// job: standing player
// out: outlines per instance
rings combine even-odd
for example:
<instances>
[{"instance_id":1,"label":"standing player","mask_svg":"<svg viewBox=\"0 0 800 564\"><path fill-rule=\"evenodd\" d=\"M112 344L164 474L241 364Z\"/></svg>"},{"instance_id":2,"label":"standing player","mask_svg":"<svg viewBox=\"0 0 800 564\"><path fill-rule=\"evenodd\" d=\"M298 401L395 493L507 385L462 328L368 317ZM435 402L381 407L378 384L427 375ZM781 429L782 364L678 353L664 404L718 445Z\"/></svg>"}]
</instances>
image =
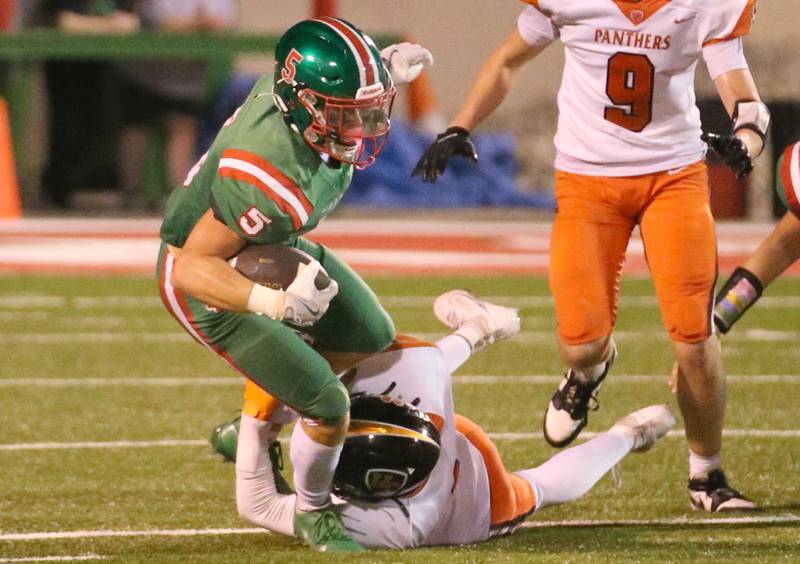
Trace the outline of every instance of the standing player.
<instances>
[{"instance_id":1,"label":"standing player","mask_svg":"<svg viewBox=\"0 0 800 564\"><path fill-rule=\"evenodd\" d=\"M395 90L392 76L372 40L344 19L322 18L297 23L282 36L277 45L275 75L264 77L222 129L210 149L189 174L183 188L172 192L161 231L162 241L158 269L162 299L170 312L199 343L223 357L234 369L293 408L303 417L293 449L304 454L294 473L299 498L292 526L314 548L332 550L361 550L347 534L330 502L331 481L348 423L349 397L334 373L392 344L394 325L366 284L328 249L302 238L332 211L350 184L354 168L371 165L383 146L390 127L389 117ZM250 282L226 262L247 244L281 243L302 249L314 258L284 292ZM430 54L417 45L393 45L386 54L399 81L408 82L430 59ZM334 282L321 290L313 280L324 269ZM301 338L296 327L303 327L308 338Z\"/></svg>"},{"instance_id":2,"label":"standing player","mask_svg":"<svg viewBox=\"0 0 800 564\"><path fill-rule=\"evenodd\" d=\"M531 5L520 15L517 28L486 62L458 115L421 158L413 173L434 182L454 153L478 160L469 135L505 98L523 65L559 37L565 45L566 62L559 96L556 169L557 212L551 239L550 285L555 297L560 354L569 367L545 414L544 433L553 447L569 445L587 423L587 414L617 354L612 334L616 318L620 274L631 232L638 224L655 284L662 314L682 376L678 383L678 396L689 444L690 496L695 507L707 510L748 509L756 506L728 486L720 466L725 400L725 386L720 351L711 317L716 269L716 239L709 203L705 151L693 88L694 70L703 57L720 96L733 121L731 135L709 134L705 139L741 177L751 172L753 158L761 153L770 113L760 100L743 54L742 39L750 30L756 0L526 0Z\"/></svg>"},{"instance_id":3,"label":"standing player","mask_svg":"<svg viewBox=\"0 0 800 564\"><path fill-rule=\"evenodd\" d=\"M800 141L788 146L779 160L778 165L776 188L780 197L789 210L755 252L744 264L736 268L717 295L714 313L714 321L721 333L727 333L738 320L759 298L765 288L800 258Z\"/></svg>"},{"instance_id":4,"label":"standing player","mask_svg":"<svg viewBox=\"0 0 800 564\"><path fill-rule=\"evenodd\" d=\"M353 399L353 423L349 435L358 439L372 433L368 447L351 446L343 453L335 484L349 496L341 511L347 529L357 541L368 547L404 549L424 546L475 543L515 531L528 515L544 507L571 501L585 494L605 473L631 451L646 450L676 423L666 405L645 407L620 421L609 430L584 444L563 451L539 467L508 473L496 447L479 426L454 412L450 375L476 350L520 331L516 310L481 301L465 291L455 290L442 295L435 303L436 316L456 330L433 345L402 336L393 347L358 364L354 375L349 376ZM291 414L273 399L248 383L236 452L237 507L242 516L256 525L291 536L294 501L275 466L279 466L274 445L281 425L291 421ZM431 471L430 435L419 432L432 422L438 429L439 454ZM215 447L224 454L232 454L236 434L231 423L216 430L227 435L224 448L218 441ZM379 394L382 399L358 394Z\"/></svg>"}]
</instances>

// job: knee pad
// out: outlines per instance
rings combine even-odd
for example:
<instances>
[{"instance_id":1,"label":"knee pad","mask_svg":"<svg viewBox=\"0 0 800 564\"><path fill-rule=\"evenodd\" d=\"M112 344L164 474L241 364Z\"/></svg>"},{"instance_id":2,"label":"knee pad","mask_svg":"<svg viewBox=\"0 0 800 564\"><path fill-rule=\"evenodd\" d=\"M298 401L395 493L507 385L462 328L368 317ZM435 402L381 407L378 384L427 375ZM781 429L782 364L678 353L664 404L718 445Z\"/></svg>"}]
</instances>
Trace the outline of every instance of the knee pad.
<instances>
[{"instance_id":1,"label":"knee pad","mask_svg":"<svg viewBox=\"0 0 800 564\"><path fill-rule=\"evenodd\" d=\"M348 414L350 406L350 400L348 391L339 380L336 378L325 384L309 402L302 412L303 417L316 420L320 420L326 423L334 423L341 420Z\"/></svg>"}]
</instances>

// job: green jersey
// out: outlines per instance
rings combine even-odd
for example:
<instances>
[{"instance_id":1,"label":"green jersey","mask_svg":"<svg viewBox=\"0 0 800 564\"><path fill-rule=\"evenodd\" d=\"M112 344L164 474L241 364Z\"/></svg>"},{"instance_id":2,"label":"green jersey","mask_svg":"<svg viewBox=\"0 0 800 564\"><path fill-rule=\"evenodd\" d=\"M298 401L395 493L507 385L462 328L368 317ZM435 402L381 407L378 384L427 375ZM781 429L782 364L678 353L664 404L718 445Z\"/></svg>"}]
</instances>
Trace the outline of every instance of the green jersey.
<instances>
[{"instance_id":1,"label":"green jersey","mask_svg":"<svg viewBox=\"0 0 800 564\"><path fill-rule=\"evenodd\" d=\"M257 83L245 102L222 127L211 147L190 172L183 187L175 188L168 201L160 236L165 242L182 248L196 222L210 208L217 218L251 244L261 244L291 242L298 236L311 230L335 208L349 186L353 172L353 165L329 166L319 153L308 146L302 137L287 126L272 97L272 76L266 76Z\"/></svg>"}]
</instances>

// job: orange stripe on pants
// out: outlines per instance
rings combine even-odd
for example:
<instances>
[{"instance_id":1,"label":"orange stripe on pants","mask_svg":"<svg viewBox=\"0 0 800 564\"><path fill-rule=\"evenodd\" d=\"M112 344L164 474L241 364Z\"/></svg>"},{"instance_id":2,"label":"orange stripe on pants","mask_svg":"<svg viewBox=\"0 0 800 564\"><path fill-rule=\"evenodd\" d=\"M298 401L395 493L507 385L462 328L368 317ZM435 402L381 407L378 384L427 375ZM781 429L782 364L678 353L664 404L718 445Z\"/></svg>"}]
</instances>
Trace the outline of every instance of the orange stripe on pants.
<instances>
[{"instance_id":1,"label":"orange stripe on pants","mask_svg":"<svg viewBox=\"0 0 800 564\"><path fill-rule=\"evenodd\" d=\"M484 459L490 484L490 500L491 522L493 526L511 521L532 512L536 505L536 497L532 485L519 476L507 472L497 448L485 432L476 424L464 416L456 414L455 419L456 429L466 437L472 445L476 447Z\"/></svg>"}]
</instances>

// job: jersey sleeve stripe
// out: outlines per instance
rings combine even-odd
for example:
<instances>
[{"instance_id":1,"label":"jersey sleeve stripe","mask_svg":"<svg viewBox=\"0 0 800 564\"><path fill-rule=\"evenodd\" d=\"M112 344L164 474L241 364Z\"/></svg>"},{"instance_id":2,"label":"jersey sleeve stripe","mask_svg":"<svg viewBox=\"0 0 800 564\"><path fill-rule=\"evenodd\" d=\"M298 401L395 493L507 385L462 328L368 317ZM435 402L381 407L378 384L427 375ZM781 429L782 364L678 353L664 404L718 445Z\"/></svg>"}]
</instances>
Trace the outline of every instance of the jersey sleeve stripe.
<instances>
[{"instance_id":1,"label":"jersey sleeve stripe","mask_svg":"<svg viewBox=\"0 0 800 564\"><path fill-rule=\"evenodd\" d=\"M745 36L749 34L751 30L753 22L755 18L755 13L757 0L747 0L746 4L740 17L730 34L726 37L713 39L706 41L703 45L704 47L736 38Z\"/></svg>"},{"instance_id":2,"label":"jersey sleeve stripe","mask_svg":"<svg viewBox=\"0 0 800 564\"><path fill-rule=\"evenodd\" d=\"M305 211L308 216L312 215L313 209L313 205L306 196L302 188L270 162L258 155L248 151L237 149L228 149L223 152L223 158L230 158L246 162L251 164L262 171L277 182L293 195Z\"/></svg>"},{"instance_id":3,"label":"jersey sleeve stripe","mask_svg":"<svg viewBox=\"0 0 800 564\"><path fill-rule=\"evenodd\" d=\"M266 183L260 178L252 173L252 165L231 159L221 159L220 162L219 172L222 177L229 178L250 184L259 189L265 196L271 200L285 213L291 218L294 228L298 229L302 228L308 220L308 216L301 216L298 212L298 207L291 205L286 197L278 192L281 188L280 186L272 186Z\"/></svg>"}]
</instances>

